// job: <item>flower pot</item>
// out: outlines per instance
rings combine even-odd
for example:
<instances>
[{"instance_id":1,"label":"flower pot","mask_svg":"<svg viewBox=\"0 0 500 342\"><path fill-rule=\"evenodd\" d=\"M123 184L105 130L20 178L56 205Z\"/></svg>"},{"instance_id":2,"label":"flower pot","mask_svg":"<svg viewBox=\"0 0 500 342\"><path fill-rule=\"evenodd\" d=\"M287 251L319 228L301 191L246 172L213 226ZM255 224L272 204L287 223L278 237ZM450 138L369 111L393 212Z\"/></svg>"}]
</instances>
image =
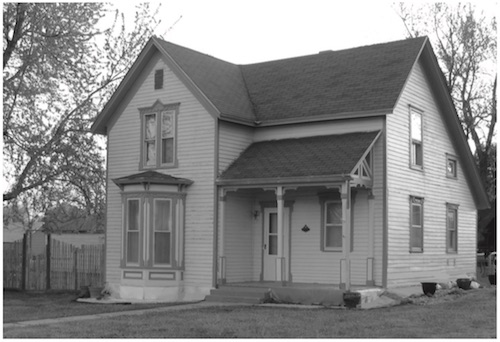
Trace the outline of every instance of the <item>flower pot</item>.
<instances>
[{"instance_id":1,"label":"flower pot","mask_svg":"<svg viewBox=\"0 0 500 342\"><path fill-rule=\"evenodd\" d=\"M347 308L355 308L360 304L361 298L361 294L358 292L346 292L343 294L343 298L344 304Z\"/></svg>"},{"instance_id":2,"label":"flower pot","mask_svg":"<svg viewBox=\"0 0 500 342\"><path fill-rule=\"evenodd\" d=\"M99 298L103 289L103 287L89 287L90 297L93 298Z\"/></svg>"},{"instance_id":3,"label":"flower pot","mask_svg":"<svg viewBox=\"0 0 500 342\"><path fill-rule=\"evenodd\" d=\"M488 278L491 285L496 285L496 273L494 274L488 275Z\"/></svg>"},{"instance_id":4,"label":"flower pot","mask_svg":"<svg viewBox=\"0 0 500 342\"><path fill-rule=\"evenodd\" d=\"M89 286L80 286L80 292L78 296L80 298L88 298L90 297Z\"/></svg>"},{"instance_id":5,"label":"flower pot","mask_svg":"<svg viewBox=\"0 0 500 342\"><path fill-rule=\"evenodd\" d=\"M437 283L435 282L421 282L423 293L428 296L433 296L436 290L436 287Z\"/></svg>"},{"instance_id":6,"label":"flower pot","mask_svg":"<svg viewBox=\"0 0 500 342\"><path fill-rule=\"evenodd\" d=\"M462 289L466 290L470 289L471 280L467 278L459 278L461 279L457 279L457 286Z\"/></svg>"}]
</instances>

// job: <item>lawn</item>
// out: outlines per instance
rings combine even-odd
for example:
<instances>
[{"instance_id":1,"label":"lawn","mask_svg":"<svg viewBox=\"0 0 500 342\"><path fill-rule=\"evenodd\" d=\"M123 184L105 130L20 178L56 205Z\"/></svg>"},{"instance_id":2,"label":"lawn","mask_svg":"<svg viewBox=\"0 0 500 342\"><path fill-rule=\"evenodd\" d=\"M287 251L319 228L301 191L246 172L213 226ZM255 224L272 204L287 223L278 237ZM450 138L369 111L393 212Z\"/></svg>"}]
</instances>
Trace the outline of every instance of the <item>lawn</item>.
<instances>
[{"instance_id":1,"label":"lawn","mask_svg":"<svg viewBox=\"0 0 500 342\"><path fill-rule=\"evenodd\" d=\"M101 305L75 302L76 294L71 292L56 292L40 293L12 291L4 291L3 302L3 322L7 323L32 320L72 316L87 315L102 313L143 309L153 308L165 306L173 304L133 304L125 305L121 304L105 305Z\"/></svg>"},{"instance_id":2,"label":"lawn","mask_svg":"<svg viewBox=\"0 0 500 342\"><path fill-rule=\"evenodd\" d=\"M4 337L21 338L31 337L44 338L102 338L135 337L147 338L154 337L180 338L187 337L195 338L210 337L229 338L242 337L265 338L280 337L300 337L304 338L323 337L353 337L404 338L408 337L447 338L455 337L472 338L496 338L496 287L476 290L472 290L452 301L439 302L422 305L410 304L387 308L367 310L317 309L303 309L251 306L208 307L192 310L167 311L159 313L153 312L130 316L125 315L104 319L71 323L4 329Z\"/></svg>"}]
</instances>

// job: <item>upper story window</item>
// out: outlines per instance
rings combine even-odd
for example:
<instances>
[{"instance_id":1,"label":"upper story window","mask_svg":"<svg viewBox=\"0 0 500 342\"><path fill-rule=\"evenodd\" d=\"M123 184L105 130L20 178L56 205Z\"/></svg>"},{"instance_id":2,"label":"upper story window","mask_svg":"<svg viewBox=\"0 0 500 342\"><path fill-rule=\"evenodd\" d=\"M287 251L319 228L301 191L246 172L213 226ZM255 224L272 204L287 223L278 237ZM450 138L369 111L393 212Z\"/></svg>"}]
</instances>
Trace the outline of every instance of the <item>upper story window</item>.
<instances>
[{"instance_id":1,"label":"upper story window","mask_svg":"<svg viewBox=\"0 0 500 342\"><path fill-rule=\"evenodd\" d=\"M410 155L411 161L410 163L411 167L421 169L423 168L423 124L422 113L416 109L410 106L410 115L411 147L411 151Z\"/></svg>"},{"instance_id":2,"label":"upper story window","mask_svg":"<svg viewBox=\"0 0 500 342\"><path fill-rule=\"evenodd\" d=\"M176 148L176 126L179 104L162 105L158 100L153 107L140 109L142 126L141 124L141 140L142 140L140 169L155 168L161 168L176 167L177 163Z\"/></svg>"},{"instance_id":3,"label":"upper story window","mask_svg":"<svg viewBox=\"0 0 500 342\"><path fill-rule=\"evenodd\" d=\"M423 198L416 197L410 196L410 252L423 252L423 237L424 219L423 202Z\"/></svg>"},{"instance_id":4,"label":"upper story window","mask_svg":"<svg viewBox=\"0 0 500 342\"><path fill-rule=\"evenodd\" d=\"M457 178L457 159L453 156L447 154L446 157L446 176L449 178Z\"/></svg>"}]
</instances>

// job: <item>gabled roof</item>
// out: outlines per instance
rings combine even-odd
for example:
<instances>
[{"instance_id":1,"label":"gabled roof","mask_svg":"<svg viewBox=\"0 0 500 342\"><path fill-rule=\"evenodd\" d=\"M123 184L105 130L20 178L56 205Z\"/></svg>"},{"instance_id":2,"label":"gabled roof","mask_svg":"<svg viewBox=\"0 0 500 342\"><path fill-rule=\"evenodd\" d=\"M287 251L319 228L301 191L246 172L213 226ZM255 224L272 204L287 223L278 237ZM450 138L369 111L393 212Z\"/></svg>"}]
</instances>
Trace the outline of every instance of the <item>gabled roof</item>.
<instances>
[{"instance_id":1,"label":"gabled roof","mask_svg":"<svg viewBox=\"0 0 500 342\"><path fill-rule=\"evenodd\" d=\"M487 197L445 81L430 43L426 37L417 38L338 51L332 51L306 56L248 65L236 65L153 37L148 42L126 76L93 124L92 129L94 133L106 134L107 128L113 115L152 56L158 53L177 76L205 107L210 114L218 118L255 127L267 125L276 125L301 122L349 118L391 114L396 105L415 63L421 61L436 99L447 123L448 129L460 158L478 209L489 207Z\"/></svg>"},{"instance_id":2,"label":"gabled roof","mask_svg":"<svg viewBox=\"0 0 500 342\"><path fill-rule=\"evenodd\" d=\"M154 53L159 52L172 70L214 114L222 119L252 125L277 124L291 120L331 119L345 116L362 115L377 115L391 113L407 79L427 39L423 37L338 51L332 51L311 55L248 65L236 65L190 49L153 37L146 45L122 83L94 123L92 130L96 133L105 134L107 122L132 83Z\"/></svg>"},{"instance_id":3,"label":"gabled roof","mask_svg":"<svg viewBox=\"0 0 500 342\"><path fill-rule=\"evenodd\" d=\"M222 173L218 180L218 184L246 184L257 183L262 184L269 180L274 183L295 181L306 183L319 179L342 180L349 176L362 157L372 145L379 132L352 133L346 134L266 141L258 142L252 144Z\"/></svg>"}]
</instances>

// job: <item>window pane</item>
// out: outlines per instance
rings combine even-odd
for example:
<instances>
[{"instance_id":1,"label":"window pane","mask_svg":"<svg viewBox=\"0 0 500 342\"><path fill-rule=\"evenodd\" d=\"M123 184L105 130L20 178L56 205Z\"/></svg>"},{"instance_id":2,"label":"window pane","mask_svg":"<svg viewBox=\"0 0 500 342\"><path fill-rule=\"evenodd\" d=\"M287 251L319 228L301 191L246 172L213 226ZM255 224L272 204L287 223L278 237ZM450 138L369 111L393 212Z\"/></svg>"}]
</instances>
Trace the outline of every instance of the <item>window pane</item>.
<instances>
[{"instance_id":1,"label":"window pane","mask_svg":"<svg viewBox=\"0 0 500 342\"><path fill-rule=\"evenodd\" d=\"M448 248L449 250L456 251L457 247L456 246L456 231L449 231L448 234L449 239L448 244Z\"/></svg>"},{"instance_id":2,"label":"window pane","mask_svg":"<svg viewBox=\"0 0 500 342\"><path fill-rule=\"evenodd\" d=\"M448 159L447 166L447 172L449 176L456 177L456 161L451 159Z\"/></svg>"},{"instance_id":3,"label":"window pane","mask_svg":"<svg viewBox=\"0 0 500 342\"><path fill-rule=\"evenodd\" d=\"M422 118L421 114L416 112L412 111L411 116L411 136L412 140L414 140L421 141L422 137Z\"/></svg>"},{"instance_id":4,"label":"window pane","mask_svg":"<svg viewBox=\"0 0 500 342\"><path fill-rule=\"evenodd\" d=\"M325 228L326 232L325 241L325 247L337 247L341 248L342 246L342 226L328 226L326 227Z\"/></svg>"},{"instance_id":5,"label":"window pane","mask_svg":"<svg viewBox=\"0 0 500 342\"><path fill-rule=\"evenodd\" d=\"M128 230L138 230L139 228L139 200L129 200L128 203Z\"/></svg>"},{"instance_id":6,"label":"window pane","mask_svg":"<svg viewBox=\"0 0 500 342\"><path fill-rule=\"evenodd\" d=\"M155 139L156 137L156 115L154 114L150 114L145 116L145 139L148 140Z\"/></svg>"},{"instance_id":7,"label":"window pane","mask_svg":"<svg viewBox=\"0 0 500 342\"><path fill-rule=\"evenodd\" d=\"M277 255L278 239L279 238L275 235L269 235L269 245L268 254L271 255Z\"/></svg>"},{"instance_id":8,"label":"window pane","mask_svg":"<svg viewBox=\"0 0 500 342\"><path fill-rule=\"evenodd\" d=\"M411 225L414 226L422 226L422 216L421 205L417 205L413 204L412 207L412 220Z\"/></svg>"},{"instance_id":9,"label":"window pane","mask_svg":"<svg viewBox=\"0 0 500 342\"><path fill-rule=\"evenodd\" d=\"M161 136L162 138L171 137L173 136L173 116L172 112L164 112L162 115L161 130L162 134Z\"/></svg>"},{"instance_id":10,"label":"window pane","mask_svg":"<svg viewBox=\"0 0 500 342\"><path fill-rule=\"evenodd\" d=\"M447 211L448 223L448 229L453 230L457 229L456 228L456 210L452 209L450 209Z\"/></svg>"},{"instance_id":11,"label":"window pane","mask_svg":"<svg viewBox=\"0 0 500 342\"><path fill-rule=\"evenodd\" d=\"M269 233L272 234L276 234L277 232L277 213L270 213L269 218Z\"/></svg>"},{"instance_id":12,"label":"window pane","mask_svg":"<svg viewBox=\"0 0 500 342\"><path fill-rule=\"evenodd\" d=\"M156 163L156 146L155 141L150 141L152 142L146 142L146 165L155 165Z\"/></svg>"},{"instance_id":13,"label":"window pane","mask_svg":"<svg viewBox=\"0 0 500 342\"><path fill-rule=\"evenodd\" d=\"M327 203L326 206L326 224L342 224L342 207L341 203Z\"/></svg>"},{"instance_id":14,"label":"window pane","mask_svg":"<svg viewBox=\"0 0 500 342\"><path fill-rule=\"evenodd\" d=\"M154 237L154 260L155 264L170 264L170 244L171 236L170 232L155 232Z\"/></svg>"},{"instance_id":15,"label":"window pane","mask_svg":"<svg viewBox=\"0 0 500 342\"><path fill-rule=\"evenodd\" d=\"M157 231L170 231L170 226L171 210L170 201L166 200L154 200L154 229Z\"/></svg>"},{"instance_id":16,"label":"window pane","mask_svg":"<svg viewBox=\"0 0 500 342\"><path fill-rule=\"evenodd\" d=\"M135 231L130 232L130 230L127 234L127 252L126 250L127 257L126 255L127 262L132 263L138 263L139 261L139 232Z\"/></svg>"},{"instance_id":17,"label":"window pane","mask_svg":"<svg viewBox=\"0 0 500 342\"><path fill-rule=\"evenodd\" d=\"M413 164L416 165L422 166L423 164L423 159L422 146L420 142L414 142L412 143L413 157Z\"/></svg>"},{"instance_id":18,"label":"window pane","mask_svg":"<svg viewBox=\"0 0 500 342\"><path fill-rule=\"evenodd\" d=\"M414 228L414 226L411 230L411 234L410 239L411 239L410 244L412 248L417 248L422 249L423 247L423 241L422 236L423 230L420 228Z\"/></svg>"},{"instance_id":19,"label":"window pane","mask_svg":"<svg viewBox=\"0 0 500 342\"><path fill-rule=\"evenodd\" d=\"M174 155L174 139L172 138L168 138L166 139L162 139L162 162L163 164L168 163L173 163Z\"/></svg>"}]
</instances>

